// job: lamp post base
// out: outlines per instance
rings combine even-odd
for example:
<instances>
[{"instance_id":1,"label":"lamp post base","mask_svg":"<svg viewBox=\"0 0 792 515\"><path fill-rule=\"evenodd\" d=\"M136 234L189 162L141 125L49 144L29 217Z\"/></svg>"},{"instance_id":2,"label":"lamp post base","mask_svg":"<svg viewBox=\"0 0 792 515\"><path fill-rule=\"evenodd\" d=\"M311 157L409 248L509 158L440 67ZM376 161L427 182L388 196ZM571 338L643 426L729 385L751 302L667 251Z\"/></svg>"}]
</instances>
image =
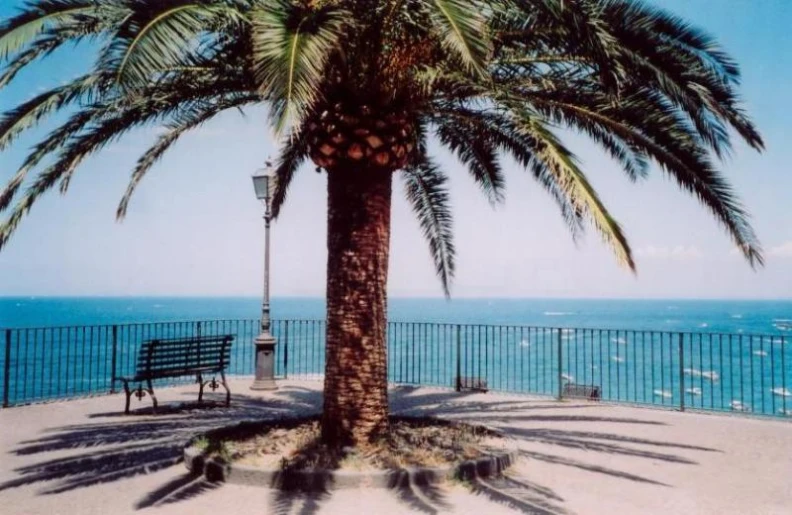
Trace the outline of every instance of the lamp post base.
<instances>
[{"instance_id":1,"label":"lamp post base","mask_svg":"<svg viewBox=\"0 0 792 515\"><path fill-rule=\"evenodd\" d=\"M256 391L268 391L277 390L277 385L275 381L275 351L276 339L266 330L254 340L255 348L256 368L254 381L250 389Z\"/></svg>"},{"instance_id":2,"label":"lamp post base","mask_svg":"<svg viewBox=\"0 0 792 515\"><path fill-rule=\"evenodd\" d=\"M250 387L250 390L255 391L273 391L278 389L277 384L274 379L269 380L264 380L260 381L255 379L253 383Z\"/></svg>"}]
</instances>

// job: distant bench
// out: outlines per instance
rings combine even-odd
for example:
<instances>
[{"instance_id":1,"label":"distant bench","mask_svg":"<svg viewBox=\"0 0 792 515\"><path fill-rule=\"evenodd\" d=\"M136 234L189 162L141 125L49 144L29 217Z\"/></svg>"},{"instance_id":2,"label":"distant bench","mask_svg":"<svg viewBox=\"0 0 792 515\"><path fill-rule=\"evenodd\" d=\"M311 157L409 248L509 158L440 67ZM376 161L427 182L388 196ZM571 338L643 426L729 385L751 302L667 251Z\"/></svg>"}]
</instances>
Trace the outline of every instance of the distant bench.
<instances>
[{"instance_id":1,"label":"distant bench","mask_svg":"<svg viewBox=\"0 0 792 515\"><path fill-rule=\"evenodd\" d=\"M126 397L125 414L129 413L131 395L135 394L140 399L148 393L151 397L155 412L158 406L152 384L152 380L195 375L199 388L198 403L202 402L204 387L208 384L214 391L219 387L215 377L205 382L204 374L220 374L221 378L220 382L226 391L226 406L230 405L230 391L227 384L224 371L230 360L230 351L234 335L219 335L164 339L155 339L144 342L139 351L135 376L116 378L123 382ZM130 389L129 383L140 383L137 389ZM145 381L147 388L141 386Z\"/></svg>"},{"instance_id":2,"label":"distant bench","mask_svg":"<svg viewBox=\"0 0 792 515\"><path fill-rule=\"evenodd\" d=\"M457 379L457 391L465 390L469 390L483 392L488 392L488 387L487 380L483 378L472 376L458 376Z\"/></svg>"},{"instance_id":3,"label":"distant bench","mask_svg":"<svg viewBox=\"0 0 792 515\"><path fill-rule=\"evenodd\" d=\"M600 387L595 385L584 385L572 383L566 383L563 388L562 393L562 397L567 398L579 398L597 401L601 400L601 394Z\"/></svg>"}]
</instances>

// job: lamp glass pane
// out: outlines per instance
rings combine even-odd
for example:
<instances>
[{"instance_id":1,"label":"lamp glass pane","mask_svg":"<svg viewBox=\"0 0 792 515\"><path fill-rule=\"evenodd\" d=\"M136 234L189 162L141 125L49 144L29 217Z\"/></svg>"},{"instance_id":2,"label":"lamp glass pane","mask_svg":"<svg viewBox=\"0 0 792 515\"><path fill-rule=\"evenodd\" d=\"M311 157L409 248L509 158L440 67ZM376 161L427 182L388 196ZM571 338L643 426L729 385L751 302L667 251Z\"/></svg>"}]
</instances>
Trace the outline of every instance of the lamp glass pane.
<instances>
[{"instance_id":1,"label":"lamp glass pane","mask_svg":"<svg viewBox=\"0 0 792 515\"><path fill-rule=\"evenodd\" d=\"M253 176L253 180L256 197L260 200L265 200L268 196L269 182L270 178L269 175L264 174L260 175Z\"/></svg>"}]
</instances>

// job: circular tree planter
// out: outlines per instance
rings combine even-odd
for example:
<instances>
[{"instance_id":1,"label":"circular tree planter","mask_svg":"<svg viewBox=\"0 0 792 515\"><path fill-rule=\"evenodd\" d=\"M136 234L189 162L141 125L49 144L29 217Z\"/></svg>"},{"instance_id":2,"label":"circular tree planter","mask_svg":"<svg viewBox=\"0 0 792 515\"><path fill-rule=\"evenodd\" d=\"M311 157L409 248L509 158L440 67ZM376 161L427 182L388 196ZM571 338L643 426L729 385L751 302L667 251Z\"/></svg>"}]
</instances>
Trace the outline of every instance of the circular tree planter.
<instances>
[{"instance_id":1,"label":"circular tree planter","mask_svg":"<svg viewBox=\"0 0 792 515\"><path fill-rule=\"evenodd\" d=\"M215 430L192 439L184 449L184 464L193 474L203 476L210 481L270 488L321 491L333 488L400 488L412 485L421 486L435 485L452 479L467 480L497 476L514 463L519 455L515 450L498 450L473 459L463 460L455 464L436 467L414 466L399 468L368 470L325 469L317 468L296 469L289 467L263 467L231 462L211 453L202 441L231 434L253 434L285 422L263 422L246 422ZM501 432L488 428L484 428L490 433L496 434L506 442L511 440ZM307 422L313 419L293 419L286 422L294 425ZM455 424L437 419L430 419L441 424Z\"/></svg>"}]
</instances>

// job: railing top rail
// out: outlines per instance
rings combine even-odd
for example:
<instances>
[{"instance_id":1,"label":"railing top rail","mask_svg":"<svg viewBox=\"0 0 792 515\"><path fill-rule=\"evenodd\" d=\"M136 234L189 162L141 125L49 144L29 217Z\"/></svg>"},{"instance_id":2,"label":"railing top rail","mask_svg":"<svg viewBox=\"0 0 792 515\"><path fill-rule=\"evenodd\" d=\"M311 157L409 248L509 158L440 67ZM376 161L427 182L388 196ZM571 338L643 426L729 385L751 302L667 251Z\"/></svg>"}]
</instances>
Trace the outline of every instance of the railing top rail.
<instances>
[{"instance_id":1,"label":"railing top rail","mask_svg":"<svg viewBox=\"0 0 792 515\"><path fill-rule=\"evenodd\" d=\"M199 320L179 320L167 321L145 322L129 322L98 324L70 325L34 326L4 327L0 327L0 331L10 330L15 331L56 330L65 330L74 329L116 327L120 328L125 327L154 326L176 325L183 324L235 322L253 322L257 323L258 319L203 319Z\"/></svg>"},{"instance_id":2,"label":"railing top rail","mask_svg":"<svg viewBox=\"0 0 792 515\"><path fill-rule=\"evenodd\" d=\"M405 324L451 326L458 326L464 328L474 328L478 327L499 328L529 329L551 331L571 331L584 332L582 331L633 333L650 333L668 335L697 335L730 336L748 338L768 338L792 340L792 334L784 334L735 332L713 331L697 330L699 331L684 330L680 331L676 330L646 329L631 329L608 327L545 326L541 325L509 324L475 323L445 322L428 321L390 320L389 324Z\"/></svg>"},{"instance_id":3,"label":"railing top rail","mask_svg":"<svg viewBox=\"0 0 792 515\"><path fill-rule=\"evenodd\" d=\"M746 339L755 338L778 340L786 342L792 341L792 334L751 333L728 332L708 330L693 331L689 330L678 331L663 329L631 329L607 327L575 327L571 326L510 324L443 322L429 321L390 320L388 324L417 325L447 327L478 328L525 329L557 332L564 331L575 333L595 332L600 333L609 331L623 333L698 336L709 336L734 337ZM250 318L240 319L221 319L159 321L153 322L133 322L98 324L54 326L8 327L0 327L0 331L23 332L46 331L63 331L113 328L140 328L144 327L165 328L169 326L175 326L201 323L202 324L241 323L255 324L259 323L259 319ZM277 318L272 323L325 323L325 320L316 318Z\"/></svg>"}]
</instances>

